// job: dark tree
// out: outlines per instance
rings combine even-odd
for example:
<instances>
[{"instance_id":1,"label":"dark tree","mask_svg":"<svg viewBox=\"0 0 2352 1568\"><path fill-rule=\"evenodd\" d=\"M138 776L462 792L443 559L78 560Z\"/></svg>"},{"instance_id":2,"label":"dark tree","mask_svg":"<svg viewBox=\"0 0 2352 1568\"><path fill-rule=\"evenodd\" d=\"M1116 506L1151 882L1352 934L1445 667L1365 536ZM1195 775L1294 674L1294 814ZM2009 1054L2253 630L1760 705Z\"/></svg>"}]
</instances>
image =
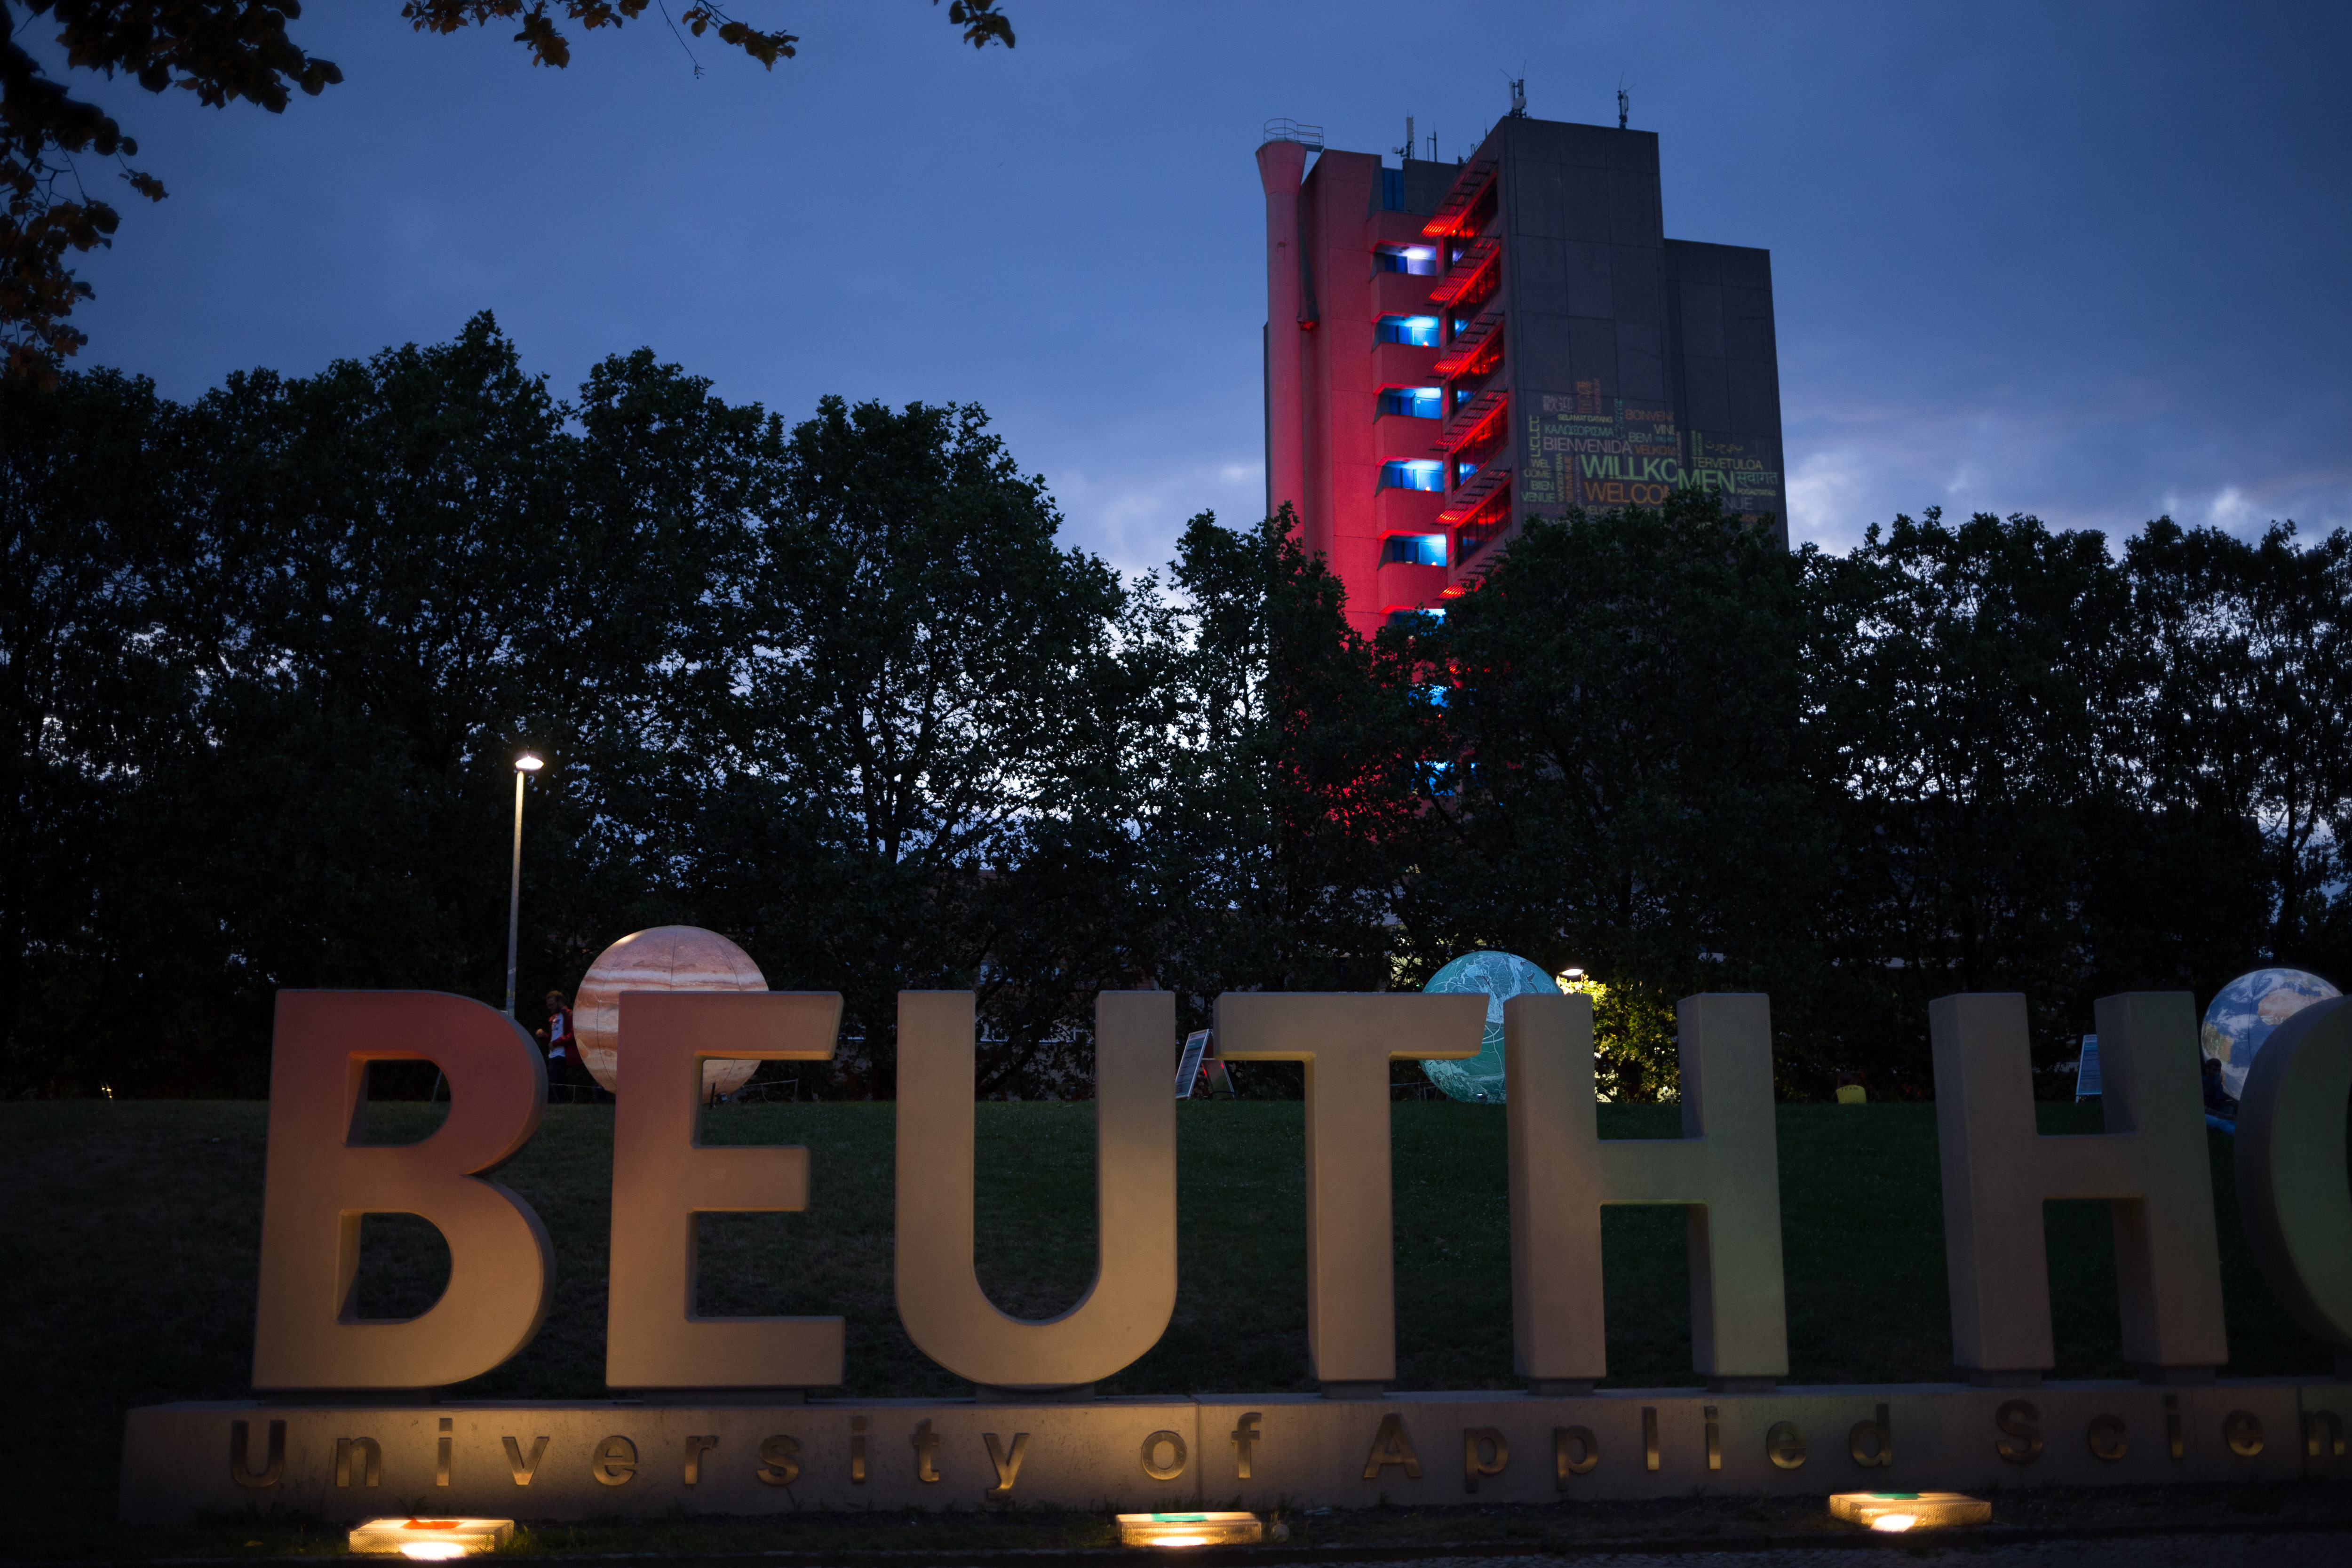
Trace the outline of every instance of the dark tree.
<instances>
[{"instance_id":1,"label":"dark tree","mask_svg":"<svg viewBox=\"0 0 2352 1568\"><path fill-rule=\"evenodd\" d=\"M2263 947L2282 962L2321 963L2331 888L2343 884L2342 835L2352 809L2352 537L2338 530L2309 549L2298 548L2292 525L2274 525L2253 542L2208 529L2184 531L2166 518L2129 542L2125 559L2137 595L2151 668L2141 725L2146 786L2151 809L2190 834L2205 853L2180 871L2201 886L2210 907L2266 927ZM2213 984L2230 975L2202 973Z\"/></svg>"},{"instance_id":2,"label":"dark tree","mask_svg":"<svg viewBox=\"0 0 2352 1568\"><path fill-rule=\"evenodd\" d=\"M695 804L681 885L715 924L745 932L772 983L842 991L856 1045L842 1069L858 1092L891 1093L897 991L912 986L977 987L1003 1047L990 1053L989 1088L1035 1085L1085 1026L1066 992L1041 999L1022 994L1042 978L1009 968L999 927L1020 917L1035 880L1054 881L1117 762L1120 715L1105 712L1102 691L1121 682L1115 637L1125 602L1116 574L1090 556L1055 545L1059 520L1039 480L1021 476L977 408L913 405L901 411L829 399L786 443L776 511L760 521L759 566L733 623L740 628L707 727L672 749L679 798ZM1070 981L1088 993L1100 982L1077 953L1065 953Z\"/></svg>"},{"instance_id":3,"label":"dark tree","mask_svg":"<svg viewBox=\"0 0 2352 1568\"><path fill-rule=\"evenodd\" d=\"M1475 592L1452 602L1441 625L1412 638L1415 652L1442 676L1458 765L1431 776L1430 802L1452 845L1442 864L1415 885L1414 934L1431 963L1475 945L1516 950L1555 973L1576 965L1606 988L1597 1019L1622 1094L1643 1098L1675 1079L1671 1002L1698 990L1770 990L1783 1032L1818 963L1804 917L1818 881L1823 838L1807 786L1799 574L1803 563L1695 494L1664 508L1532 521Z\"/></svg>"},{"instance_id":4,"label":"dark tree","mask_svg":"<svg viewBox=\"0 0 2352 1568\"><path fill-rule=\"evenodd\" d=\"M1156 918L1150 942L1158 983L1178 992L1195 1024L1205 1025L1215 995L1224 990L1386 989L1391 979L1392 924L1401 879L1409 875L1422 834L1416 780L1439 742L1407 665L1383 658L1347 626L1341 586L1320 560L1302 552L1289 510L1241 531L1224 529L1205 512L1187 524L1171 575L1185 604L1170 629L1162 727L1139 825L1149 874L1139 899Z\"/></svg>"},{"instance_id":5,"label":"dark tree","mask_svg":"<svg viewBox=\"0 0 2352 1568\"><path fill-rule=\"evenodd\" d=\"M646 924L698 923L746 944L774 985L844 992L851 1037L825 1093L892 1093L897 992L940 985L979 994L983 1094L1085 1093L1093 1000L1104 987L1166 986L1195 1026L1226 989L1383 989L1478 946L1589 971L1616 1093L1673 1091L1672 1003L1696 990L1761 989L1772 995L1782 1091L1812 1097L1849 1072L1884 1097L1927 1094L1926 1004L1954 990L2023 991L2045 1068L2072 1056L2098 995L2129 988L2212 990L2264 962L2351 979L2352 535L2235 537L2157 521L2122 548L2022 518L1900 519L1844 558L1778 550L1705 501L1533 524L1461 597L1366 641L1348 631L1339 585L1283 515L1239 531L1194 518L1168 575L1129 583L1057 541L1059 516L971 407L825 404L794 429L643 351L597 364L571 403L556 398L484 316L446 344L394 349L306 377L243 374L184 409L109 371L0 384L0 698L12 730L0 858L0 1080L10 1093L242 1093L262 1087L272 997L283 986L424 986L500 997L513 752L526 742L550 757L527 816L521 990L573 985L595 952Z\"/></svg>"},{"instance_id":6,"label":"dark tree","mask_svg":"<svg viewBox=\"0 0 2352 1568\"><path fill-rule=\"evenodd\" d=\"M1826 947L1845 984L1836 1020L1841 1060L1867 1063L1879 1093L1925 1095L1929 1079L1922 1023L1931 997L1957 991L2021 990L2034 1006L2036 1034L2053 1045L2068 1035L2092 961L2094 933L2084 917L2102 824L2113 824L2134 807L2131 699L2144 679L2143 648L2131 636L2129 589L2098 533L2053 533L2034 519L1976 516L1955 529L1932 510L1917 521L1901 516L1843 561L1820 560L1813 581L1829 624L1812 681L1823 739L1823 795L1839 820L1833 882L1823 909Z\"/></svg>"},{"instance_id":7,"label":"dark tree","mask_svg":"<svg viewBox=\"0 0 2352 1568\"><path fill-rule=\"evenodd\" d=\"M102 370L44 393L26 382L0 382L0 543L5 543L5 576L0 576L0 700L10 731L0 845L0 919L6 930L0 963L0 1080L21 1092L92 1092L107 1046L121 1044L121 1033L105 1026L122 993L140 988L125 943L141 921L131 803L139 784L185 743L186 715L197 698L199 654L159 610L198 566L175 526L187 499L177 462L184 417L146 382Z\"/></svg>"}]
</instances>

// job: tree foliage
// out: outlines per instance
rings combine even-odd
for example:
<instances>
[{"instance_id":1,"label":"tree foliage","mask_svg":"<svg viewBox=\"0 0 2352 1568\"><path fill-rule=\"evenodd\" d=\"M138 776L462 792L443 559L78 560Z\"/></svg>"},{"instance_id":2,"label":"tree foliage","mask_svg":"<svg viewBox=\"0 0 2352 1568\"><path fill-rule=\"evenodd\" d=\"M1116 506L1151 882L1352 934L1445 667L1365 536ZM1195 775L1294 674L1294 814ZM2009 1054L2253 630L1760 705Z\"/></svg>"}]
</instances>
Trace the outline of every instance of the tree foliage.
<instances>
[{"instance_id":1,"label":"tree foliage","mask_svg":"<svg viewBox=\"0 0 2352 1568\"><path fill-rule=\"evenodd\" d=\"M1811 903L1824 843L1806 790L1801 573L1805 564L1692 493L1664 510L1533 522L1480 587L1411 643L1443 689L1459 763L1428 777L1432 816L1447 829L1446 846L1416 885L1416 926L1429 967L1469 945L1519 951L1555 973L1580 966L1607 985L1614 1008L1607 1050L1628 1093L1672 1079L1672 1033L1659 1023L1675 997L1706 989L1787 991L1819 967L1809 931L1788 921L1788 908Z\"/></svg>"},{"instance_id":2,"label":"tree foliage","mask_svg":"<svg viewBox=\"0 0 2352 1568\"><path fill-rule=\"evenodd\" d=\"M522 994L573 986L593 955L625 931L672 921L716 928L749 949L773 986L841 992L848 1038L819 1093L891 1095L897 992L946 986L979 994L983 1094L1085 1093L1094 999L1103 988L1164 987L1196 1027L1225 990L1409 987L1471 947L1507 948L1596 987L1605 1087L1630 1099L1674 1093L1673 1003L1701 989L1768 992L1784 1092L1819 1098L1843 1075L1894 1098L1929 1093L1927 1002L1961 989L2024 992L2043 1065L2071 1057L2097 996L2129 988L2213 990L2263 962L2352 979L2351 535L2237 537L2158 520L2116 548L2024 517L1897 518L1846 556L1781 552L1701 500L1530 525L1470 593L1365 640L1286 514L1236 528L1193 518L1165 573L1128 580L1061 542L1054 501L969 405L824 404L795 426L643 352L607 359L559 398L484 316L446 344L401 347L301 378L245 374L185 406L107 370L0 385L0 701L12 732L1 843L0 1087L12 1093L257 1093L281 986L419 986L501 995L513 752L529 743L553 764L530 787L524 853Z\"/></svg>"},{"instance_id":3,"label":"tree foliage","mask_svg":"<svg viewBox=\"0 0 2352 1568\"><path fill-rule=\"evenodd\" d=\"M1101 694L1120 679L1114 637L1125 600L1115 574L1097 560L1055 545L1059 520L1038 480L1020 476L976 407L853 407L829 398L779 453L775 506L756 522L756 551L722 675L673 759L694 774L677 786L697 812L691 833L677 839L679 875L798 984L844 992L860 1048L848 1066L862 1089L889 1092L897 991L912 984L979 988L1005 1045L991 1061L994 1087L1047 1066L1074 1023L1059 994L1031 995L1039 980L1072 979L1091 992L1090 952L1006 952L1034 917L1066 896L1056 865L1076 825L1095 815L1118 742L1116 703L1107 725Z\"/></svg>"},{"instance_id":4,"label":"tree foliage","mask_svg":"<svg viewBox=\"0 0 2352 1568\"><path fill-rule=\"evenodd\" d=\"M127 78L152 93L181 89L215 109L240 100L279 114L297 90L312 97L344 79L338 65L305 52L287 30L302 14L299 0L0 0L0 377L54 383L58 362L88 341L68 318L92 290L72 272L71 255L111 245L121 214L84 184L77 158L86 154L117 163L119 176L141 196L161 202L167 194L160 179L129 165L140 147L109 114L69 93L19 40L19 32L52 25L67 68ZM512 24L533 64L562 68L572 58L565 21L587 32L643 19L652 0L404 0L400 15L418 32L446 35L475 26ZM796 36L740 22L716 0L687 0L674 22L699 39L707 35L769 68L796 54ZM973 47L1014 46L1014 34L997 0L949 0L948 18Z\"/></svg>"},{"instance_id":5,"label":"tree foliage","mask_svg":"<svg viewBox=\"0 0 2352 1568\"><path fill-rule=\"evenodd\" d=\"M1305 555L1287 510L1242 531L1224 529L1204 512L1184 529L1171 577L1184 606L1169 626L1162 727L1139 826L1151 878L1155 972L1204 1026L1215 995L1225 990L1339 990L1385 987L1397 885L1419 834L1414 774L1428 740L1410 684L1348 627L1340 585L1320 560Z\"/></svg>"}]
</instances>

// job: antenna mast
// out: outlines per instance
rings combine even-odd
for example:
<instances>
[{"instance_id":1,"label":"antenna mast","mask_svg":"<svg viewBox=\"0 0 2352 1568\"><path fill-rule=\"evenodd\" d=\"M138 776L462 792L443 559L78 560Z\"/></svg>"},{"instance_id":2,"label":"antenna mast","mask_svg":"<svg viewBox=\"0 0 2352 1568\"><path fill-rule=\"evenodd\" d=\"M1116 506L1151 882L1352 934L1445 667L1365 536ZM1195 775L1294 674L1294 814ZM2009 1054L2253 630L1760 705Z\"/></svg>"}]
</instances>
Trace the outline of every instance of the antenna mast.
<instances>
[{"instance_id":1,"label":"antenna mast","mask_svg":"<svg viewBox=\"0 0 2352 1568\"><path fill-rule=\"evenodd\" d=\"M1621 79L1621 85L1617 91L1619 120L1619 128L1622 130L1627 129L1630 101L1629 91Z\"/></svg>"},{"instance_id":2,"label":"antenna mast","mask_svg":"<svg viewBox=\"0 0 2352 1568\"><path fill-rule=\"evenodd\" d=\"M1403 145L1395 150L1399 154L1402 161L1409 161L1413 157L1415 142L1414 117L1408 115L1406 119L1406 135Z\"/></svg>"}]
</instances>

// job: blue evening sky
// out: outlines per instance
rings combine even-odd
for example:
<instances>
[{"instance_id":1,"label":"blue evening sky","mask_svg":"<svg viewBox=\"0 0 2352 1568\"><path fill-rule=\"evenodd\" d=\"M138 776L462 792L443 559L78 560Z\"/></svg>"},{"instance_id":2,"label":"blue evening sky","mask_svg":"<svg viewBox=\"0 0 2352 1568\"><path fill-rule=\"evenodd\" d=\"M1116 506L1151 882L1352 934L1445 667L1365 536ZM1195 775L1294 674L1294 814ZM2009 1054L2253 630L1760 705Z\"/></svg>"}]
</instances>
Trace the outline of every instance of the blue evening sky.
<instances>
[{"instance_id":1,"label":"blue evening sky","mask_svg":"<svg viewBox=\"0 0 2352 1568\"><path fill-rule=\"evenodd\" d=\"M294 33L347 81L278 115L97 83L173 196L159 208L128 198L116 249L89 261L83 362L133 369L187 399L240 366L303 373L401 341L442 342L487 308L562 394L601 355L648 345L740 400L803 418L820 395L984 404L1024 468L1046 476L1077 542L1130 571L1164 562L1184 518L1203 508L1238 522L1263 504L1258 331L1264 317L1263 205L1251 153L1269 116L1320 122L1335 148L1391 150L1411 113L1454 159L1508 105L1505 77L1524 75L1535 115L1613 124L1618 82L1631 85L1633 125L1660 132L1667 233L1772 250L1793 536L1840 549L1899 510L2033 511L2056 525L2127 530L2158 512L2247 531L2286 517L2311 530L2352 524L2352 8L2338 4L1926 5L1005 0L1020 45L975 54L926 0L733 0L735 16L802 34L801 56L770 73L712 42L697 45L701 78L658 17L575 39L570 70L534 69L503 28L445 38L411 34L393 0L313 0Z\"/></svg>"}]
</instances>

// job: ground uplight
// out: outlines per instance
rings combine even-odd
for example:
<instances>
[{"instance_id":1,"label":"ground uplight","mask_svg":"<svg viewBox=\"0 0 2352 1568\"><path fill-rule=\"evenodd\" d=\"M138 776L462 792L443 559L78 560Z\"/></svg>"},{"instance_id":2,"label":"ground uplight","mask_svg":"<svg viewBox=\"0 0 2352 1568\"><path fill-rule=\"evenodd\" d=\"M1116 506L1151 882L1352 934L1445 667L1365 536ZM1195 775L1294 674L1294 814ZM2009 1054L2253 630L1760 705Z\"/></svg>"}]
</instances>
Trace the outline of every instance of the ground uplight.
<instances>
[{"instance_id":1,"label":"ground uplight","mask_svg":"<svg viewBox=\"0 0 2352 1568\"><path fill-rule=\"evenodd\" d=\"M1866 1492L1834 1494L1829 1500L1832 1516L1878 1531L1901 1532L1918 1528L1961 1526L1986 1523L1990 1520L1990 1503L1964 1494L1946 1492Z\"/></svg>"},{"instance_id":2,"label":"ground uplight","mask_svg":"<svg viewBox=\"0 0 2352 1568\"><path fill-rule=\"evenodd\" d=\"M513 1521L498 1519L409 1519L373 1520L350 1531L349 1545L353 1553L396 1554L416 1561L436 1562L491 1552L509 1539L514 1528Z\"/></svg>"},{"instance_id":3,"label":"ground uplight","mask_svg":"<svg viewBox=\"0 0 2352 1568\"><path fill-rule=\"evenodd\" d=\"M1130 1546L1184 1547L1258 1542L1263 1539L1264 1524L1255 1515L1246 1512L1183 1512L1180 1513L1123 1513L1117 1516L1122 1544Z\"/></svg>"}]
</instances>

